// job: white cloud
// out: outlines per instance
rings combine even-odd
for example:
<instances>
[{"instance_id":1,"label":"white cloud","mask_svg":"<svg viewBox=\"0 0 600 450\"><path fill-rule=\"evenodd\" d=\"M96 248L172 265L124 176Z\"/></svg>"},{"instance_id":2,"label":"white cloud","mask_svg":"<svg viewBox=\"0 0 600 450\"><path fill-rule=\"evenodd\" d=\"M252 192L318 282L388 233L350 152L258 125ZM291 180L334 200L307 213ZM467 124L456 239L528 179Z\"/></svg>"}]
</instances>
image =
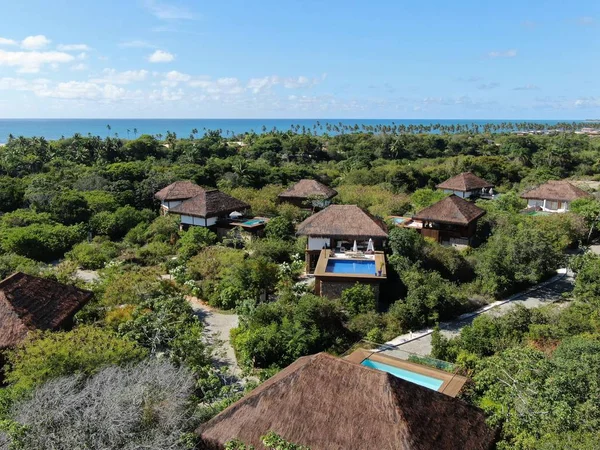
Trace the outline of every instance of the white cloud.
<instances>
[{"instance_id":1,"label":"white cloud","mask_svg":"<svg viewBox=\"0 0 600 450\"><path fill-rule=\"evenodd\" d=\"M163 20L181 19L192 20L196 18L195 14L194 14L186 8L181 6L166 3L153 0L146 0L144 3L147 9L156 17Z\"/></svg>"},{"instance_id":2,"label":"white cloud","mask_svg":"<svg viewBox=\"0 0 600 450\"><path fill-rule=\"evenodd\" d=\"M14 40L0 37L0 45L5 46L13 46L19 44Z\"/></svg>"},{"instance_id":3,"label":"white cloud","mask_svg":"<svg viewBox=\"0 0 600 450\"><path fill-rule=\"evenodd\" d=\"M148 97L150 101L176 101L180 100L184 98L184 92L180 89L176 90L171 90L167 88L163 88L162 90L156 90L152 91Z\"/></svg>"},{"instance_id":4,"label":"white cloud","mask_svg":"<svg viewBox=\"0 0 600 450\"><path fill-rule=\"evenodd\" d=\"M188 82L193 78L189 75L176 71L171 71L165 74L165 79L160 83L164 86L176 87L179 83Z\"/></svg>"},{"instance_id":5,"label":"white cloud","mask_svg":"<svg viewBox=\"0 0 600 450\"><path fill-rule=\"evenodd\" d=\"M81 63L71 66L71 70L78 71L83 71L88 69L88 67L87 65L83 63Z\"/></svg>"},{"instance_id":6,"label":"white cloud","mask_svg":"<svg viewBox=\"0 0 600 450\"><path fill-rule=\"evenodd\" d=\"M154 63L164 63L173 61L175 57L174 55L168 52L160 50L156 50L155 52L150 55L149 54L148 60L149 62Z\"/></svg>"},{"instance_id":7,"label":"white cloud","mask_svg":"<svg viewBox=\"0 0 600 450\"><path fill-rule=\"evenodd\" d=\"M15 78L5 77L0 79L0 90L7 90L30 91L37 91L46 87L50 80L43 79L39 79L29 80L21 78Z\"/></svg>"},{"instance_id":8,"label":"white cloud","mask_svg":"<svg viewBox=\"0 0 600 450\"><path fill-rule=\"evenodd\" d=\"M58 51L78 51L83 52L91 50L91 49L88 45L84 44L62 44L57 46Z\"/></svg>"},{"instance_id":9,"label":"white cloud","mask_svg":"<svg viewBox=\"0 0 600 450\"><path fill-rule=\"evenodd\" d=\"M97 83L105 83L121 85L122 84L127 84L144 81L148 75L148 71L144 70L139 70L137 71L133 70L118 72L114 69L107 68L103 70L101 77L91 79L90 82Z\"/></svg>"},{"instance_id":10,"label":"white cloud","mask_svg":"<svg viewBox=\"0 0 600 450\"><path fill-rule=\"evenodd\" d=\"M156 46L152 44L142 40L131 40L133 41L128 41L120 43L118 47L127 48L156 48Z\"/></svg>"},{"instance_id":11,"label":"white cloud","mask_svg":"<svg viewBox=\"0 0 600 450\"><path fill-rule=\"evenodd\" d=\"M500 51L492 51L488 53L488 57L493 58L509 58L516 57L518 53L516 49L508 49L510 50Z\"/></svg>"},{"instance_id":12,"label":"white cloud","mask_svg":"<svg viewBox=\"0 0 600 450\"><path fill-rule=\"evenodd\" d=\"M31 52L12 52L0 50L0 66L18 67L18 71L24 73L33 73L38 72L43 65L50 64L54 64L67 63L73 61L74 57L72 55L62 52L51 51L49 52L39 52L35 51Z\"/></svg>"},{"instance_id":13,"label":"white cloud","mask_svg":"<svg viewBox=\"0 0 600 450\"><path fill-rule=\"evenodd\" d=\"M21 48L28 50L38 50L43 48L47 46L51 41L43 35L36 35L34 36L29 36L24 39L21 43Z\"/></svg>"}]
</instances>

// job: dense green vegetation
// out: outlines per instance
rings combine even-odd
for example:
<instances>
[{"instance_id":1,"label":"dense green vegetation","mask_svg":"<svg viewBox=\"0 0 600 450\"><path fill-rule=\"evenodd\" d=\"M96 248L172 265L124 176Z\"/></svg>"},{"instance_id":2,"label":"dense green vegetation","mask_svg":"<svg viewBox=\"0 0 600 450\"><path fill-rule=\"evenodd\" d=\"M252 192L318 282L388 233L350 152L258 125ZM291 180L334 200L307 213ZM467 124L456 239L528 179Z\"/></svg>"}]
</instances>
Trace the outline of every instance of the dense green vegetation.
<instances>
[{"instance_id":1,"label":"dense green vegetation","mask_svg":"<svg viewBox=\"0 0 600 450\"><path fill-rule=\"evenodd\" d=\"M163 360L192 379L192 388L175 408L190 408L196 420L176 424L167 439L186 437L198 420L206 420L240 396L242 389L223 368L215 366L202 324L184 296L193 296L216 308L236 311L240 319L231 339L243 371L266 377L304 355L326 350L340 355L362 340L378 344L405 332L438 323L544 280L568 262L564 253L596 238L600 207L597 199L574 202L571 213L549 216L519 215L524 205L518 194L545 180L565 178L600 180L600 141L572 133L541 135L490 134L493 128L440 130L441 134L418 134L403 128L342 130L322 125L336 135L279 131L224 137L218 130L179 139L170 132L164 141L148 135L132 140L75 135L52 143L40 138L12 138L0 150L0 277L17 270L87 287L95 292L95 299L77 314L75 329L66 332L33 334L21 347L7 353L6 387L0 390L0 421L14 442L38 442L45 429L32 426L36 419L23 413L35 396L67 395L56 387L65 380L74 397L105 373L106 367L124 371L136 370L132 364ZM591 377L598 375L595 355L598 338L598 260L587 256L573 263L578 273L573 302L566 307L527 312L520 309L498 320L480 318L455 341L447 342L436 334L435 356L453 362L475 378L468 399L482 406L502 429L505 448L564 448L565 441L584 449L598 431L596 406L582 395L598 396ZM437 244L408 229L391 227L388 245L388 279L377 306L371 289L357 284L337 299L316 298L302 276L305 242L295 236L295 226L311 212L276 201L285 186L302 178L316 178L336 188L338 203L357 204L377 216L410 214L445 197L434 185L462 171L471 171L495 184L502 197L476 203L487 211L476 232L480 247L462 251ZM198 227L182 232L175 216L159 216L154 193L175 180L187 180L220 189L250 204L253 214L271 217L263 238L246 241L233 233L220 241L214 232ZM131 425L138 443L146 443L163 422ZM97 280L87 285L76 273L80 269L97 271ZM76 447L87 438L83 430L74 430ZM76 412L91 406L73 403ZM581 371L573 362L582 359Z\"/></svg>"}]
</instances>

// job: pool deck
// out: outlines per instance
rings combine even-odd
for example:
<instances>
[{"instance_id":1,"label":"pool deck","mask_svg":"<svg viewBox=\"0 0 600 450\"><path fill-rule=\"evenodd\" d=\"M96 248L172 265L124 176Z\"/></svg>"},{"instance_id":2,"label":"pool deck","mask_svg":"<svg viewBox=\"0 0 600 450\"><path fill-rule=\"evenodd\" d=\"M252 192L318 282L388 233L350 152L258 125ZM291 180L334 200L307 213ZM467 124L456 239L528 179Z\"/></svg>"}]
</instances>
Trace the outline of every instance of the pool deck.
<instances>
[{"instance_id":1,"label":"pool deck","mask_svg":"<svg viewBox=\"0 0 600 450\"><path fill-rule=\"evenodd\" d=\"M353 254L352 252L340 253L334 253L329 249L322 249L314 273L315 277L331 279L346 279L350 278L354 279L373 280L382 281L386 279L387 275L385 261L385 256L383 252L377 251L371 254ZM354 273L335 273L327 271L327 265L330 260L357 261L374 261L376 272L380 267L382 271L381 275L377 275Z\"/></svg>"},{"instance_id":2,"label":"pool deck","mask_svg":"<svg viewBox=\"0 0 600 450\"><path fill-rule=\"evenodd\" d=\"M252 218L247 218L242 221L237 221L233 220L229 223L233 226L238 226L242 228L250 230L265 226L269 222L269 218L263 217L256 217ZM260 221L255 223L249 224L247 223L255 220Z\"/></svg>"},{"instance_id":3,"label":"pool deck","mask_svg":"<svg viewBox=\"0 0 600 450\"><path fill-rule=\"evenodd\" d=\"M457 396L468 379L465 377L440 370L423 365L410 362L382 354L362 349L358 349L344 359L356 364L361 364L364 360L368 359L372 361L387 364L391 366L410 371L422 375L438 379L444 382L437 391L441 393L453 397ZM373 371L378 369L369 369Z\"/></svg>"}]
</instances>

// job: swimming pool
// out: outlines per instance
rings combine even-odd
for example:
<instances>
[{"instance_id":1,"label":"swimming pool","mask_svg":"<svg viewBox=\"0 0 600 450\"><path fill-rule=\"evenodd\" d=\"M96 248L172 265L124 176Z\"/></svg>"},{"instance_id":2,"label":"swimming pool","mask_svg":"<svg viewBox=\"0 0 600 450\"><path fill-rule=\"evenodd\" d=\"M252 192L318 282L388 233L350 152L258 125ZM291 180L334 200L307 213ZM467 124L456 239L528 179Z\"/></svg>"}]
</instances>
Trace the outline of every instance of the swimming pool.
<instances>
[{"instance_id":1,"label":"swimming pool","mask_svg":"<svg viewBox=\"0 0 600 450\"><path fill-rule=\"evenodd\" d=\"M251 226L260 224L264 223L264 220L262 219L250 219L252 220L248 220L242 223L242 225Z\"/></svg>"},{"instance_id":2,"label":"swimming pool","mask_svg":"<svg viewBox=\"0 0 600 450\"><path fill-rule=\"evenodd\" d=\"M408 370L395 367L387 364L381 363L367 359L361 362L363 366L383 371L402 379L436 391L442 386L443 380L416 373Z\"/></svg>"},{"instance_id":3,"label":"swimming pool","mask_svg":"<svg viewBox=\"0 0 600 450\"><path fill-rule=\"evenodd\" d=\"M397 217L393 219L394 223L397 224L401 224L407 220L405 218L401 218Z\"/></svg>"},{"instance_id":4,"label":"swimming pool","mask_svg":"<svg viewBox=\"0 0 600 450\"><path fill-rule=\"evenodd\" d=\"M353 274L376 275L375 265L375 261L371 260L362 261L352 260L330 259L327 263L326 272L333 273L346 273Z\"/></svg>"}]
</instances>

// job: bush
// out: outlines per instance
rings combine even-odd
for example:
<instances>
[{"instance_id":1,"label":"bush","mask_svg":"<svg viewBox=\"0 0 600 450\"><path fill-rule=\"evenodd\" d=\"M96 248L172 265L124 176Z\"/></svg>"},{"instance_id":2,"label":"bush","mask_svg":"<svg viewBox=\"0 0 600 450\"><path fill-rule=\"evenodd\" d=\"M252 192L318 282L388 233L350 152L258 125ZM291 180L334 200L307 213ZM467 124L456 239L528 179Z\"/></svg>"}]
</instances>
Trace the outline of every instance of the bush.
<instances>
[{"instance_id":1,"label":"bush","mask_svg":"<svg viewBox=\"0 0 600 450\"><path fill-rule=\"evenodd\" d=\"M18 228L10 228L3 231L0 237L3 249L8 252L12 252L31 259L48 262L61 257L76 243L82 241L85 236L85 230L79 225L71 226L67 226L59 224L51 225L35 224Z\"/></svg>"},{"instance_id":2,"label":"bush","mask_svg":"<svg viewBox=\"0 0 600 450\"><path fill-rule=\"evenodd\" d=\"M206 247L215 244L217 240L217 235L207 228L192 226L187 231L180 233L181 236L178 242L178 252L181 257L187 260Z\"/></svg>"},{"instance_id":3,"label":"bush","mask_svg":"<svg viewBox=\"0 0 600 450\"><path fill-rule=\"evenodd\" d=\"M338 303L312 295L305 295L295 304L268 303L259 305L250 316L244 318L239 327L232 331L232 342L240 363L248 367L267 368L272 366L285 367L300 357L326 350L335 352L345 349L350 335L344 326L344 315Z\"/></svg>"},{"instance_id":4,"label":"bush","mask_svg":"<svg viewBox=\"0 0 600 450\"><path fill-rule=\"evenodd\" d=\"M78 223L87 222L91 214L89 206L83 195L76 191L65 191L56 196L52 201L50 207L50 212L56 220L66 225L72 225Z\"/></svg>"},{"instance_id":5,"label":"bush","mask_svg":"<svg viewBox=\"0 0 600 450\"><path fill-rule=\"evenodd\" d=\"M194 378L188 370L175 367L167 362L152 361L126 368L108 367L85 381L76 376L60 378L49 382L38 388L31 399L21 402L14 408L12 416L13 422L11 441L11 448L40 450L98 448L110 449L125 448L169 449L178 450L191 449L194 445L186 445L184 433L191 432L196 423L191 416L188 403L194 387Z\"/></svg>"},{"instance_id":6,"label":"bush","mask_svg":"<svg viewBox=\"0 0 600 450\"><path fill-rule=\"evenodd\" d=\"M95 270L103 268L108 262L117 257L119 253L119 249L117 245L108 240L97 237L90 243L85 242L75 245L71 251L66 254L66 257L76 262L81 268L86 269Z\"/></svg>"},{"instance_id":7,"label":"bush","mask_svg":"<svg viewBox=\"0 0 600 450\"><path fill-rule=\"evenodd\" d=\"M295 228L291 220L284 217L280 216L273 218L266 224L265 229L265 233L268 238L272 238L276 239L285 240L292 239L295 234Z\"/></svg>"},{"instance_id":8,"label":"bush","mask_svg":"<svg viewBox=\"0 0 600 450\"><path fill-rule=\"evenodd\" d=\"M173 248L169 245L165 243L161 242L150 242L150 243L140 248L136 252L136 257L139 261L145 265L156 265L161 263L165 261L166 257L173 254Z\"/></svg>"},{"instance_id":9,"label":"bush","mask_svg":"<svg viewBox=\"0 0 600 450\"><path fill-rule=\"evenodd\" d=\"M370 285L357 283L353 287L343 290L341 298L342 303L352 317L354 316L372 311L374 311L376 307L376 301L374 291Z\"/></svg>"},{"instance_id":10,"label":"bush","mask_svg":"<svg viewBox=\"0 0 600 450\"><path fill-rule=\"evenodd\" d=\"M20 387L31 388L41 384L50 379L62 376L76 374L92 375L108 365L118 364L125 364L141 360L146 356L146 352L130 340L122 338L107 330L92 326L83 326L67 332L37 332L30 335L22 345L8 353L8 368L5 378L7 382Z\"/></svg>"}]
</instances>

